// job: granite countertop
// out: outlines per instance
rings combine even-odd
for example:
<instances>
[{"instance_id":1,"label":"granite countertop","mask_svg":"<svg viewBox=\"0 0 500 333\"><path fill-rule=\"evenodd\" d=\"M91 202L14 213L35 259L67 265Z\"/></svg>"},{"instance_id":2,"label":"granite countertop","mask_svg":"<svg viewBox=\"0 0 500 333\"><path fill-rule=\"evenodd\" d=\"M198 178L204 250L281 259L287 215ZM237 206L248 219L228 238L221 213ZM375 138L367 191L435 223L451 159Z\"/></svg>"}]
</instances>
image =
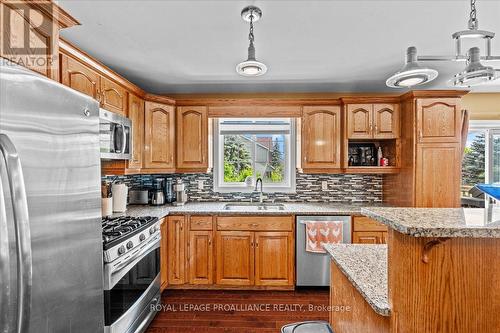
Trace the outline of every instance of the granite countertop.
<instances>
[{"instance_id":1,"label":"granite countertop","mask_svg":"<svg viewBox=\"0 0 500 333\"><path fill-rule=\"evenodd\" d=\"M387 245L346 244L327 244L323 246L330 255L332 259L347 278L370 305L377 314L384 316L390 316L390 309L388 299L388 273L387 250Z\"/></svg>"},{"instance_id":2,"label":"granite countertop","mask_svg":"<svg viewBox=\"0 0 500 333\"><path fill-rule=\"evenodd\" d=\"M166 205L160 206L134 205L128 206L126 213L116 213L112 216L128 215L133 216L155 216L161 218L170 215L181 214L202 215L206 214L231 215L321 215L361 215L361 208L371 204L367 203L362 204L358 203L354 204L341 203L337 204L333 203L290 203L284 202L285 208L284 210L259 211L250 209L225 210L223 206L229 202L191 202L181 206L176 206Z\"/></svg>"},{"instance_id":3,"label":"granite countertop","mask_svg":"<svg viewBox=\"0 0 500 333\"><path fill-rule=\"evenodd\" d=\"M416 237L457 237L480 238L500 238L500 223L486 223L484 218L485 210L474 208L470 209L454 208L400 208L378 207L364 207L361 211L362 214L376 220L401 233Z\"/></svg>"}]
</instances>

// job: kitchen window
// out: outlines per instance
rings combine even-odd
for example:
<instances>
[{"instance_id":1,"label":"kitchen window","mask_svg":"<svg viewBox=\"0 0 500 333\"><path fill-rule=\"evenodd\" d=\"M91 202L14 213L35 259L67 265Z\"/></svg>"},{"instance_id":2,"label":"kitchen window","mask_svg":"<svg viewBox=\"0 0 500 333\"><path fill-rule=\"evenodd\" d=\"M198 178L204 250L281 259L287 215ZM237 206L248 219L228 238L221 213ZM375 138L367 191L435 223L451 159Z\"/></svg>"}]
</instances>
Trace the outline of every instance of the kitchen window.
<instances>
[{"instance_id":1,"label":"kitchen window","mask_svg":"<svg viewBox=\"0 0 500 333\"><path fill-rule=\"evenodd\" d=\"M484 207L485 202L484 197L474 186L478 183L500 183L500 121L472 120L470 123L462 164L462 206L473 207Z\"/></svg>"},{"instance_id":2,"label":"kitchen window","mask_svg":"<svg viewBox=\"0 0 500 333\"><path fill-rule=\"evenodd\" d=\"M214 121L214 192L253 192L256 178L262 178L264 192L295 192L295 120L291 118L221 118Z\"/></svg>"}]
</instances>

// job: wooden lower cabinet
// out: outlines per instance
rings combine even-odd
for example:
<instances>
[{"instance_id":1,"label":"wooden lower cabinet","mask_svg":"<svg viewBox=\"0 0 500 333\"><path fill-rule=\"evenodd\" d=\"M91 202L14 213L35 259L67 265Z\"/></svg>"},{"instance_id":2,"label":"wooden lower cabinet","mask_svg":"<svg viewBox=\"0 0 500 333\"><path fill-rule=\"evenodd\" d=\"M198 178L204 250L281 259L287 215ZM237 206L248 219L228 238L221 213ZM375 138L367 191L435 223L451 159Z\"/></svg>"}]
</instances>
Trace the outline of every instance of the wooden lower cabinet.
<instances>
[{"instance_id":1,"label":"wooden lower cabinet","mask_svg":"<svg viewBox=\"0 0 500 333\"><path fill-rule=\"evenodd\" d=\"M386 242L387 236L387 232L360 231L362 232L353 232L353 238L352 242L355 244L385 244Z\"/></svg>"},{"instance_id":2,"label":"wooden lower cabinet","mask_svg":"<svg viewBox=\"0 0 500 333\"><path fill-rule=\"evenodd\" d=\"M196 285L209 285L213 283L213 231L189 231L188 252L188 266L189 264L188 273L189 278L188 280L189 284Z\"/></svg>"},{"instance_id":3,"label":"wooden lower cabinet","mask_svg":"<svg viewBox=\"0 0 500 333\"><path fill-rule=\"evenodd\" d=\"M254 284L254 269L255 265L254 256L254 232L244 231L217 231L216 242L217 253L216 260L217 264L216 271L216 284L222 285L245 286L250 286Z\"/></svg>"},{"instance_id":4,"label":"wooden lower cabinet","mask_svg":"<svg viewBox=\"0 0 500 333\"><path fill-rule=\"evenodd\" d=\"M186 257L186 224L184 216L169 216L167 219L167 237L168 261L167 265L168 277L168 285L180 285L185 283L186 279L185 273Z\"/></svg>"},{"instance_id":5,"label":"wooden lower cabinet","mask_svg":"<svg viewBox=\"0 0 500 333\"><path fill-rule=\"evenodd\" d=\"M168 237L167 228L167 218L164 218L161 223L160 227L161 233L160 256L160 276L161 280L160 289L162 292L168 284L168 269L167 271L168 263L167 259L168 253L168 245L167 241Z\"/></svg>"},{"instance_id":6,"label":"wooden lower cabinet","mask_svg":"<svg viewBox=\"0 0 500 333\"><path fill-rule=\"evenodd\" d=\"M293 233L289 232L255 232L255 285L280 286L294 285L294 244Z\"/></svg>"}]
</instances>

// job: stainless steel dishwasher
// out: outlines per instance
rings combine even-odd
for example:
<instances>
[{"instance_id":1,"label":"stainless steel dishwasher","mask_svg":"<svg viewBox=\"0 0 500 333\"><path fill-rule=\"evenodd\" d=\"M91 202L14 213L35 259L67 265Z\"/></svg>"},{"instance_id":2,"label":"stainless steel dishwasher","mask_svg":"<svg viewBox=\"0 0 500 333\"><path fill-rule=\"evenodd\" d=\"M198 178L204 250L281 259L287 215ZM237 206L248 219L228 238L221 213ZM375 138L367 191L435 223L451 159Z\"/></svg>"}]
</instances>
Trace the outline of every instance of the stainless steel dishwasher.
<instances>
[{"instance_id":1,"label":"stainless steel dishwasher","mask_svg":"<svg viewBox=\"0 0 500 333\"><path fill-rule=\"evenodd\" d=\"M306 227L305 223L308 221L343 221L343 243L351 243L351 216L296 216L296 286L330 286L330 262L331 260L329 254L311 253L306 251Z\"/></svg>"}]
</instances>

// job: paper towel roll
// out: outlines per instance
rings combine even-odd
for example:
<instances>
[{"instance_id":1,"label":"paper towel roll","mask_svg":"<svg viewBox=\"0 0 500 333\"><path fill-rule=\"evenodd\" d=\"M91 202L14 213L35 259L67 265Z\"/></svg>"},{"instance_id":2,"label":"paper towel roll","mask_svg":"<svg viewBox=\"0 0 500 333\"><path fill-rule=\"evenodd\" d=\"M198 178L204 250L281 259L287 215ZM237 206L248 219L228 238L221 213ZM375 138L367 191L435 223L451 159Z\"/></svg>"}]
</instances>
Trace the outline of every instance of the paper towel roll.
<instances>
[{"instance_id":1,"label":"paper towel roll","mask_svg":"<svg viewBox=\"0 0 500 333\"><path fill-rule=\"evenodd\" d=\"M126 210L127 202L128 188L125 184L121 183L122 184L118 183L116 184L112 184L113 211L116 212L125 212Z\"/></svg>"},{"instance_id":2,"label":"paper towel roll","mask_svg":"<svg viewBox=\"0 0 500 333\"><path fill-rule=\"evenodd\" d=\"M112 202L112 198L111 197L109 198L102 198L102 216L105 217L111 216L113 212Z\"/></svg>"}]
</instances>

